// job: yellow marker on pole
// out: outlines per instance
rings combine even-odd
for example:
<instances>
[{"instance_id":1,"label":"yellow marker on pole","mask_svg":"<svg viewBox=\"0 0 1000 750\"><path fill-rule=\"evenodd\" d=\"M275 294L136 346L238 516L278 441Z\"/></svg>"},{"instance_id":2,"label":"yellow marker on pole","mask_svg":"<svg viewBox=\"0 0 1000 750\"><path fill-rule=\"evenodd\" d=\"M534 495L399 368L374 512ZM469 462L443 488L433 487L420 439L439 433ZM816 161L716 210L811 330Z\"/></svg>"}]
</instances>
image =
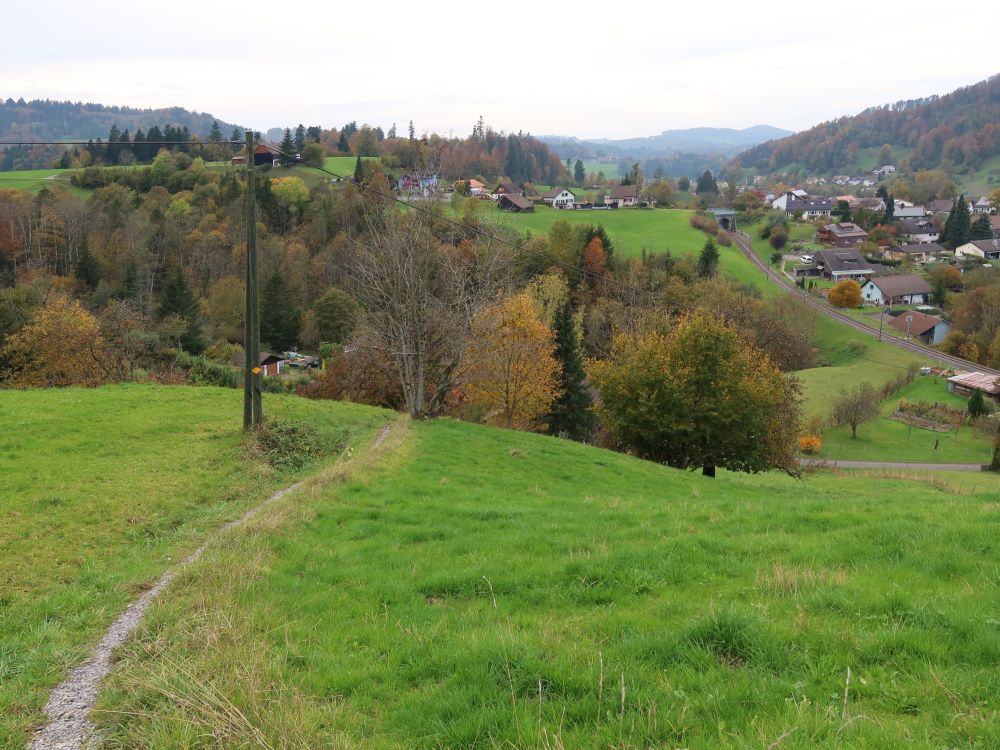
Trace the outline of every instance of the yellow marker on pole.
<instances>
[{"instance_id":1,"label":"yellow marker on pole","mask_svg":"<svg viewBox=\"0 0 1000 750\"><path fill-rule=\"evenodd\" d=\"M251 372L255 375L260 375L262 371L263 370L259 367L254 367Z\"/></svg>"}]
</instances>

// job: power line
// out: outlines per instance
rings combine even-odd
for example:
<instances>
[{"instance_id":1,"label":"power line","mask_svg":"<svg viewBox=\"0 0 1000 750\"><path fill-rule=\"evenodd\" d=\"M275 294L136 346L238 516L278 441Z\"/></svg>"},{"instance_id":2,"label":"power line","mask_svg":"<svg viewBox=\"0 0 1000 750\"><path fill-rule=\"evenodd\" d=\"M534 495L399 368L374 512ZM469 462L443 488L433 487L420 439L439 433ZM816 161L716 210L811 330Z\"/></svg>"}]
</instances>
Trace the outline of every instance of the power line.
<instances>
[{"instance_id":1,"label":"power line","mask_svg":"<svg viewBox=\"0 0 1000 750\"><path fill-rule=\"evenodd\" d=\"M22 146L73 145L86 146L90 145L106 147L110 145L122 147L130 146L175 145L197 146L204 145L218 145L241 146L241 141L223 140L210 140L164 141L159 140L151 141L106 141L90 139L86 141L77 140L69 141L0 141L0 146Z\"/></svg>"}]
</instances>

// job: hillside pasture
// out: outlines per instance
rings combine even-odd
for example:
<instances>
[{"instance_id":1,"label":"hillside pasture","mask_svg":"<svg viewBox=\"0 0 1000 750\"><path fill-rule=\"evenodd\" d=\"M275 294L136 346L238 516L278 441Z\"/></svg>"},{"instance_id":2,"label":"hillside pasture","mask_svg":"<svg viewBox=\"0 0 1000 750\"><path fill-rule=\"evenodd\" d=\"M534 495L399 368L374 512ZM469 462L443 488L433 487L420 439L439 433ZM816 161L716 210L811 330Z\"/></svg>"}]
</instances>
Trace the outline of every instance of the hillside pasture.
<instances>
[{"instance_id":1,"label":"hillside pasture","mask_svg":"<svg viewBox=\"0 0 1000 750\"><path fill-rule=\"evenodd\" d=\"M143 630L124 650L97 714L110 747L193 747L209 737L220 746L254 743L272 747L456 748L844 747L856 748L989 746L1000 733L1000 660L997 527L1000 496L994 484L958 495L947 481L816 475L801 481L774 474L707 478L561 440L441 420L411 424L381 465L308 498L295 498L246 533L228 537L156 606Z\"/></svg>"},{"instance_id":2,"label":"hillside pasture","mask_svg":"<svg viewBox=\"0 0 1000 750\"><path fill-rule=\"evenodd\" d=\"M70 177L74 170L52 169L44 170L25 170L0 172L0 189L18 190L37 193L46 187L52 190L66 190L81 197L86 197L91 191L70 186Z\"/></svg>"},{"instance_id":3,"label":"hillside pasture","mask_svg":"<svg viewBox=\"0 0 1000 750\"><path fill-rule=\"evenodd\" d=\"M94 389L0 390L0 473L2 477L0 543L0 748L22 748L30 727L43 719L42 709L50 689L86 658L104 630L133 599L176 562L196 548L210 532L294 479L293 471L278 472L243 455L242 392L214 388L129 386ZM267 395L264 402L267 415L311 423L329 446L345 446L364 439L393 416L365 407Z\"/></svg>"}]
</instances>

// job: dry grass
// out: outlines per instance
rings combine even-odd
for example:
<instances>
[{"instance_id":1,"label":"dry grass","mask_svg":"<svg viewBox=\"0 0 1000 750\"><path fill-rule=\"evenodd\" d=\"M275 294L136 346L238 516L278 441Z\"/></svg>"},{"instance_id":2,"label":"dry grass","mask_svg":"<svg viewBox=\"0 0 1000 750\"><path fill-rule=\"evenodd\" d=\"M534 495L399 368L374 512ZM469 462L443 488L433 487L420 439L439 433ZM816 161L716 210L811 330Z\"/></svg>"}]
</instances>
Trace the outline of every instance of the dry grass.
<instances>
[{"instance_id":1,"label":"dry grass","mask_svg":"<svg viewBox=\"0 0 1000 750\"><path fill-rule=\"evenodd\" d=\"M795 594L805 589L831 585L842 586L848 582L848 576L847 571L840 569L819 569L790 566L777 561L770 570L757 570L755 582L756 587L770 590L779 593L783 592Z\"/></svg>"}]
</instances>

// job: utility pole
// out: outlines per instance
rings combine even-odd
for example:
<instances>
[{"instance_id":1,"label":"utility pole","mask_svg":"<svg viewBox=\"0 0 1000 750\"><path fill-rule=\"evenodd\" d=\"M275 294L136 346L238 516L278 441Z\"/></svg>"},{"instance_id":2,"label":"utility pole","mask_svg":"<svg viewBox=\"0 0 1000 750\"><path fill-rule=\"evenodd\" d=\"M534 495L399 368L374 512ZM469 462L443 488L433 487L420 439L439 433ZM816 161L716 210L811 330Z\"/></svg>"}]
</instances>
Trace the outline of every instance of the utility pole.
<instances>
[{"instance_id":1,"label":"utility pole","mask_svg":"<svg viewBox=\"0 0 1000 750\"><path fill-rule=\"evenodd\" d=\"M260 347L259 304L257 270L256 241L256 197L254 140L253 131L246 131L247 160L246 219L247 230L246 271L245 285L246 289L245 334L244 347L244 399L243 426L245 430L259 427L262 422Z\"/></svg>"}]
</instances>

